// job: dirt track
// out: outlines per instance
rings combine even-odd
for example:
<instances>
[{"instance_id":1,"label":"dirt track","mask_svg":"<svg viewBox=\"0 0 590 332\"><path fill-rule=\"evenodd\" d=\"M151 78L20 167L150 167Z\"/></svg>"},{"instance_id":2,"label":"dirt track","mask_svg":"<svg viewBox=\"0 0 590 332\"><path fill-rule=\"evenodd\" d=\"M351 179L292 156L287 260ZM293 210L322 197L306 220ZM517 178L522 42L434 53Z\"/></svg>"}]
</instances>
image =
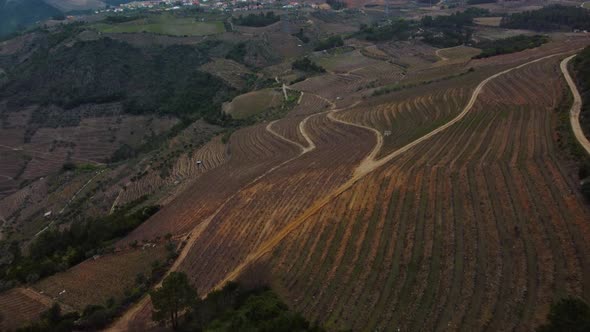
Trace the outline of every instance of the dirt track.
<instances>
[{"instance_id":1,"label":"dirt track","mask_svg":"<svg viewBox=\"0 0 590 332\"><path fill-rule=\"evenodd\" d=\"M301 148L301 153L296 156L285 161L275 166L250 182L244 188L248 187L284 165L315 149L316 146L305 129L305 125L308 119L314 115L308 116L299 123L299 130L308 143L308 148L283 136L272 129L272 125L274 121L269 123L265 129L280 139L295 145ZM190 249L198 238L202 231L207 227L210 222L225 206L233 198L241 192L238 191L226 199L213 214L206 219L193 229L185 239L186 243L176 260L167 273L169 273L177 270L186 257ZM145 306L149 304L149 296L144 296L141 300L126 311L122 317L113 323L106 331L127 331L129 324L134 318ZM156 287L160 285L159 283Z\"/></svg>"},{"instance_id":2,"label":"dirt track","mask_svg":"<svg viewBox=\"0 0 590 332\"><path fill-rule=\"evenodd\" d=\"M316 213L328 203L350 188L357 182L365 176L388 162L422 142L443 131L450 127L462 119L471 110L483 88L487 83L497 77L512 71L543 60L565 54L570 52L559 53L539 58L511 68L495 74L482 81L475 89L468 103L460 114L450 121L418 139L382 158L378 160L367 158L359 165L353 177L339 188L319 201L298 217L292 221L280 232L272 238L261 244L258 250L251 254L222 280L217 284L216 289L222 288L228 281L235 280L249 264L259 259L276 247L286 236L301 225L310 217ZM377 155L379 144L378 143L368 157ZM374 131L379 137L382 134L372 128L366 128ZM362 125L355 124L357 127Z\"/></svg>"},{"instance_id":3,"label":"dirt track","mask_svg":"<svg viewBox=\"0 0 590 332\"><path fill-rule=\"evenodd\" d=\"M570 60L574 58L577 55L573 55L563 60L560 64L560 68L563 74L572 93L573 97L573 103L570 112L570 122L575 136L581 146L585 149L586 153L590 155L590 143L584 133L580 125L579 119L582 105L582 100L579 92L568 70L567 66Z\"/></svg>"},{"instance_id":4,"label":"dirt track","mask_svg":"<svg viewBox=\"0 0 590 332\"><path fill-rule=\"evenodd\" d=\"M370 173L417 145L450 127L462 119L471 110L483 88L487 83L497 77L519 68L553 57L567 53L558 53L527 62L518 66L508 69L493 75L482 81L475 89L469 101L460 114L450 121L438 128L380 159L375 159L383 143L383 138L380 132L373 128L355 123L351 123L338 119L334 116L339 110L333 109L334 104L330 102L332 109L322 113L328 112L328 117L333 121L366 129L374 132L377 138L377 144L362 162L358 166L350 180L316 203L288 224L277 234L261 244L257 250L251 254L215 286L216 290L224 286L228 281L235 280L248 265L262 257L273 249L289 234L300 226L310 217L318 212L323 207L341 194L349 189L357 182ZM270 128L272 123L267 126L267 130L274 135L303 148L300 154L275 166L249 183L245 188L286 164L306 153L315 149L315 145L305 130L305 123L309 118L318 114L307 116L299 125L299 129L310 146L306 149L300 144L283 137ZM212 215L197 226L188 236L186 245L171 268L169 272L177 270L195 241L213 218L239 191L227 199ZM141 309L150 302L146 295L140 302L133 306L118 320L106 331L127 331L128 324Z\"/></svg>"}]
</instances>

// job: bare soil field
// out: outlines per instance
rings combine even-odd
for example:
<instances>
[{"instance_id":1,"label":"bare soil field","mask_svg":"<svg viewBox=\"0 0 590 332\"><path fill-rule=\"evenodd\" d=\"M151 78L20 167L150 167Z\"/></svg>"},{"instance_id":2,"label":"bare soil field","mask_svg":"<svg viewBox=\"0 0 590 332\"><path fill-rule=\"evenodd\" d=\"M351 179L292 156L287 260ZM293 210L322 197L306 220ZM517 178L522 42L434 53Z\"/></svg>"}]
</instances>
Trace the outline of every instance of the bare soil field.
<instances>
[{"instance_id":1,"label":"bare soil field","mask_svg":"<svg viewBox=\"0 0 590 332\"><path fill-rule=\"evenodd\" d=\"M237 131L231 135L228 146L229 156L228 162L208 172L207 176L198 178L182 193L151 218L136 229L131 234L121 241L121 245L128 244L136 240L152 239L162 234L185 235L199 225L205 225L209 217L240 188L249 183L274 167L298 155L300 149L292 144L278 138L266 130L266 123Z\"/></svg>"},{"instance_id":2,"label":"bare soil field","mask_svg":"<svg viewBox=\"0 0 590 332\"><path fill-rule=\"evenodd\" d=\"M439 60L435 53L436 49L428 45L418 42L402 42L400 43L390 43L378 45L379 49L391 57L394 63L404 68L424 68Z\"/></svg>"},{"instance_id":3,"label":"bare soil field","mask_svg":"<svg viewBox=\"0 0 590 332\"><path fill-rule=\"evenodd\" d=\"M471 93L471 89L466 84L464 89L437 87L441 90L432 92L436 87L431 86L402 93L391 95L392 103L381 103L373 107L360 106L341 113L340 119L369 126L379 130L384 136L384 143L379 155L386 155L447 122L458 114Z\"/></svg>"},{"instance_id":4,"label":"bare soil field","mask_svg":"<svg viewBox=\"0 0 590 332\"><path fill-rule=\"evenodd\" d=\"M309 144L303 135L300 129L301 122L307 117L303 115L301 116L293 116L275 121L269 124L267 128L274 131L284 138L285 138L299 144L305 148L309 148Z\"/></svg>"},{"instance_id":5,"label":"bare soil field","mask_svg":"<svg viewBox=\"0 0 590 332\"><path fill-rule=\"evenodd\" d=\"M171 166L165 166L167 171L163 175L163 172L156 169L148 168L140 178L132 179L126 178L121 182L122 188L118 191L116 200L112 207L124 205L139 199L143 196L161 192L167 192L165 188L173 188L178 186L182 189L189 185L197 178L225 163L228 157L226 151L226 146L221 141L221 137L219 135L206 144L195 151L184 153L177 157ZM164 199L168 201L172 198L164 195ZM179 191L176 188L172 191Z\"/></svg>"},{"instance_id":6,"label":"bare soil field","mask_svg":"<svg viewBox=\"0 0 590 332\"><path fill-rule=\"evenodd\" d=\"M330 102L327 100L316 95L312 93L303 93L297 105L289 112L288 117L295 116L308 115L317 113L325 111L330 107Z\"/></svg>"},{"instance_id":7,"label":"bare soil field","mask_svg":"<svg viewBox=\"0 0 590 332\"><path fill-rule=\"evenodd\" d=\"M185 271L198 283L200 292L205 292L215 287L220 278L243 259L249 251L244 248L252 250L266 239L281 231L285 221L297 216L318 199L344 182L351 176L354 166L346 161L359 162L367 154L374 142L369 131L336 123L323 114L309 118L305 125L306 130L317 148L294 159L273 171L243 187L225 203L205 222L191 234L191 247L179 266L180 270ZM264 209L259 203L272 201L276 209ZM323 185L310 191L310 184L322 181ZM209 259L213 256L218 257L225 263L219 264ZM138 325L144 316L139 314L136 318Z\"/></svg>"},{"instance_id":8,"label":"bare soil field","mask_svg":"<svg viewBox=\"0 0 590 332\"><path fill-rule=\"evenodd\" d=\"M458 123L435 138L421 144L356 184L353 189L344 193L295 231L266 260L276 274L275 284L306 317L323 321L329 329L371 330L376 329L427 330L452 328L459 330L531 330L543 321L553 298L566 293L586 297L590 294L588 250L587 241L590 234L586 221L590 212L557 161L553 138L554 106L562 99L563 82L558 73L559 56L526 66L499 77L485 86L472 111ZM525 83L533 79L542 83L532 86Z\"/></svg>"},{"instance_id":9,"label":"bare soil field","mask_svg":"<svg viewBox=\"0 0 590 332\"><path fill-rule=\"evenodd\" d=\"M34 179L54 173L60 170L63 164L68 161L83 163L99 164L110 159L114 152L122 145L138 147L152 137L167 131L178 123L178 119L169 117L139 116L120 115L120 105L112 104L104 104L97 106L87 105L67 112L58 108L42 108L34 110L43 119L30 119L31 110L8 113L8 117L2 120L3 129L0 134L0 152L4 157L0 162L0 175L18 179ZM97 118L95 114L103 112L103 116Z\"/></svg>"},{"instance_id":10,"label":"bare soil field","mask_svg":"<svg viewBox=\"0 0 590 332\"><path fill-rule=\"evenodd\" d=\"M40 314L48 309L53 304L49 301L43 300L41 296L30 294L35 293L30 290L21 288L16 288L0 294L0 318L0 330L4 331L8 331L20 328L33 321L39 318Z\"/></svg>"},{"instance_id":11,"label":"bare soil field","mask_svg":"<svg viewBox=\"0 0 590 332\"><path fill-rule=\"evenodd\" d=\"M191 113L184 118L126 115L123 103L91 104L69 110L48 104L11 112L0 113L0 235L18 233L23 245L48 226L67 227L70 222L107 215L124 205L143 199L142 204L160 204L162 209L114 244L115 253L89 259L78 265L33 284L34 291L18 289L0 295L0 315L8 308L23 310L16 322L34 318L53 300L77 310L127 296L138 274L150 275L153 260L166 261L168 254L160 239L167 234L183 245L170 270L185 272L202 296L242 276L269 280L291 308L332 331L416 331L447 330L532 331L543 322L553 300L569 294L590 300L590 209L579 194L556 145L557 107L568 99L558 62L590 43L588 38L562 37L540 47L484 59L471 59L481 51L466 45L439 50L420 41L371 43L350 38L338 51L310 53L313 61L326 68L326 73L292 71L292 60L310 51L315 41L333 33L357 32L359 24L375 13L368 10L349 22L344 20L351 10L315 12L311 19L289 24L290 29L302 25L312 40L303 46L280 22L263 28L236 27L236 32L214 32L222 21L198 22L193 17L171 22L144 19L105 27L100 25L83 39L106 35L144 47L204 42L201 34L219 34L219 43L203 44L224 50L248 40L235 62L216 52L199 68L227 82L238 91L284 83L283 89L301 92L295 106L281 119L245 126L257 114L283 105L283 90L269 88L242 94L225 104L222 110L240 122L214 113L210 124ZM147 296L121 322L125 329L144 331L151 325L151 305ZM517 32L497 28L497 18L482 18L475 32L477 38L502 38ZM445 15L457 9L413 8L411 13ZM26 47L27 41L15 41L0 52ZM113 163L111 157L127 149L128 155ZM353 2L351 6L364 6L367 2Z\"/></svg>"},{"instance_id":12,"label":"bare soil field","mask_svg":"<svg viewBox=\"0 0 590 332\"><path fill-rule=\"evenodd\" d=\"M474 22L479 25L486 26L496 27L500 26L501 21L503 17L479 17L474 19Z\"/></svg>"},{"instance_id":13,"label":"bare soil field","mask_svg":"<svg viewBox=\"0 0 590 332\"><path fill-rule=\"evenodd\" d=\"M449 327L480 330L532 329L544 319L552 298L567 293L587 297L590 290L587 274L590 264L582 253L590 250L585 243L590 231L584 223L590 212L576 192L573 184L560 168L553 145L554 106L562 99L563 83L558 74L559 56L528 63L521 58L505 58L499 63L488 61L488 68L466 77L467 81L481 82L465 109L461 104L468 92L450 86L431 98L446 100L462 111L460 117L433 138L415 140L411 147L379 167L349 181L339 180L312 203L303 196L316 194L298 186L316 176L311 173L332 159L344 169L346 161L336 158L337 147L329 145L340 135L346 140L347 159L365 143L360 135L383 136L368 124L349 124L344 118L355 112L367 112L363 104L351 109L308 117L303 129L318 148L287 161L241 189L195 229L177 267L192 276L200 292L206 292L234 278L248 266L259 263L270 267L274 277L273 285L287 298L289 303L311 320L319 320L331 330L349 329L358 330L389 329L420 330L444 329ZM423 102L410 95L405 98L412 106L400 113L427 118L433 113L416 111ZM559 50L572 51L574 43L534 51L529 61ZM130 322L134 327L145 323L148 304ZM330 158L310 158L325 144L331 147ZM377 156L385 141L381 137L369 156ZM542 84L531 86L525 83L540 76ZM512 69L500 75L488 76L502 68ZM274 209L264 209L264 202L272 202ZM210 257L218 257L224 263L216 264Z\"/></svg>"},{"instance_id":14,"label":"bare soil field","mask_svg":"<svg viewBox=\"0 0 590 332\"><path fill-rule=\"evenodd\" d=\"M134 287L137 274L142 274L148 278L151 273L151 266L154 261L165 262L166 258L166 250L163 243L139 245L139 249L131 249L118 253L101 256L96 259L91 258L66 271L47 278L32 286L37 291L55 300L70 306L78 310L83 310L87 304L104 305L109 298L119 301L124 297L124 293Z\"/></svg>"}]
</instances>

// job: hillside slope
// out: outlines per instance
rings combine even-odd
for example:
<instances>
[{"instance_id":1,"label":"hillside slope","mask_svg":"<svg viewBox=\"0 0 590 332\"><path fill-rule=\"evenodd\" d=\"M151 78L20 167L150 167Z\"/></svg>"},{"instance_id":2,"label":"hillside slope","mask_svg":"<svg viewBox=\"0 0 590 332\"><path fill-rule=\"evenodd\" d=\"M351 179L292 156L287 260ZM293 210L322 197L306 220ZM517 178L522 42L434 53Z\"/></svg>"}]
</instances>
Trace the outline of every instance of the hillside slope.
<instances>
[{"instance_id":1,"label":"hillside slope","mask_svg":"<svg viewBox=\"0 0 590 332\"><path fill-rule=\"evenodd\" d=\"M427 140L418 139L386 162L356 170L384 147L383 140L372 141L376 132L366 118L386 117L395 108L396 127L448 115L437 108L416 106L415 96L388 100L394 105L370 107L362 103L341 113L332 109L306 118L292 117L316 148L285 163L239 190L207 218L194 216L195 227L174 268L188 273L202 294L238 277L268 279L290 304L311 321L319 321L329 330L467 330L531 330L544 321L552 300L569 294L590 299L590 228L587 223L590 211L562 164L554 139L556 119L555 106L562 102L566 85L559 71L559 61L581 45L573 43L478 63L480 84L469 105L452 81L441 99L468 112L453 112L457 120ZM150 302L143 302L113 330L128 327L140 330L149 327ZM408 145L408 135L400 135L388 143L389 149ZM168 221L153 219L152 227L160 228L177 219L170 213ZM364 125L346 122L343 118L364 121ZM202 199L193 195L194 206ZM302 142L296 135L291 142ZM420 137L433 131L429 127ZM533 80L540 84L526 84Z\"/></svg>"}]
</instances>

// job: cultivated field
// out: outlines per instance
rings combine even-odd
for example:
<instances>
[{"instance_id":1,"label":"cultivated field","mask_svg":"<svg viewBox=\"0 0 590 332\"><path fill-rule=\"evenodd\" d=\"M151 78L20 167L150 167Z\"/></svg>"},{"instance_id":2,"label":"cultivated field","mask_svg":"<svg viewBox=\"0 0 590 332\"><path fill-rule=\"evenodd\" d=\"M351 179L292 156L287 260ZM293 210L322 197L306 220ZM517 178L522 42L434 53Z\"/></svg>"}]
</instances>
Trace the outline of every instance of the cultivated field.
<instances>
[{"instance_id":1,"label":"cultivated field","mask_svg":"<svg viewBox=\"0 0 590 332\"><path fill-rule=\"evenodd\" d=\"M276 283L290 299L291 303L309 318L322 320L332 329L371 330L375 329L428 330L449 328L468 330L530 330L544 320L549 304L555 298L568 294L589 297L590 285L587 241L590 231L586 222L590 213L559 165L553 140L554 108L562 99L563 84L558 71L558 57L527 66L493 80L486 86L471 112L461 121L433 139L421 144L364 179L324 208L301 227L269 257L273 270L278 276ZM542 84L533 86L525 83L534 79Z\"/></svg>"},{"instance_id":2,"label":"cultivated field","mask_svg":"<svg viewBox=\"0 0 590 332\"><path fill-rule=\"evenodd\" d=\"M193 11L164 12L121 24L92 23L92 28L57 45L56 52L75 40L91 40L108 36L150 51L173 44L191 45L210 60L199 68L227 82L234 89L209 101L216 103L227 95L241 94L223 105L218 114L186 112L183 118L126 114L126 102L91 103L71 109L47 103L24 109L0 101L0 238L20 241L24 246L49 225L62 229L75 221L105 216L130 203L161 205L160 210L123 238L112 241L113 253L91 258L71 268L30 285L0 294L0 318L17 309L14 321L0 320L0 331L34 319L55 300L67 310L82 310L89 304L104 305L108 299L124 300L135 286L138 273L150 277L153 261L169 261L162 238L169 234L182 248L169 270L185 272L201 296L239 278L268 281L291 308L330 331L532 331L545 320L551 303L569 294L590 300L590 206L582 199L565 155L557 146L558 108L568 103L567 88L559 68L560 61L588 44L588 39L560 33L538 48L481 59L471 59L481 50L465 46L439 49L418 40L378 42L356 39L359 24L385 18L381 0L374 5L361 11L284 11L280 22L264 27L237 27L226 34L221 17L194 18ZM144 331L153 326L149 296L144 298L113 325L114 329ZM517 33L496 27L499 18L478 18L473 39L505 37ZM402 0L392 4L395 15L446 15L457 9L421 8ZM346 46L326 52L310 52L319 39L346 32ZM284 104L283 91L279 86L300 97L282 118L250 124L275 112ZM308 74L292 69L293 60L306 54L328 72ZM0 65L19 48L29 47L33 40L0 43ZM309 41L294 37L300 28ZM368 2L352 0L349 4L356 7ZM221 111L240 121L230 121Z\"/></svg>"},{"instance_id":3,"label":"cultivated field","mask_svg":"<svg viewBox=\"0 0 590 332\"><path fill-rule=\"evenodd\" d=\"M479 25L486 26L496 27L500 26L501 21L503 17L480 17L474 19L474 22Z\"/></svg>"},{"instance_id":4,"label":"cultivated field","mask_svg":"<svg viewBox=\"0 0 590 332\"><path fill-rule=\"evenodd\" d=\"M329 71L339 73L345 73L357 70L361 68L373 65L381 61L364 56L359 49L344 53L337 53L333 55L327 54L319 54L312 58L312 60Z\"/></svg>"},{"instance_id":5,"label":"cultivated field","mask_svg":"<svg viewBox=\"0 0 590 332\"><path fill-rule=\"evenodd\" d=\"M158 15L129 22L113 24L98 23L92 26L99 31L105 33L134 33L143 32L177 36L198 36L218 34L226 31L222 22L218 21L205 22L199 21L195 18L182 18L171 15Z\"/></svg>"},{"instance_id":6,"label":"cultivated field","mask_svg":"<svg viewBox=\"0 0 590 332\"><path fill-rule=\"evenodd\" d=\"M53 303L30 289L16 288L0 294L0 330L5 331L16 330L39 318L40 314L48 309Z\"/></svg>"},{"instance_id":7,"label":"cultivated field","mask_svg":"<svg viewBox=\"0 0 590 332\"><path fill-rule=\"evenodd\" d=\"M202 294L258 264L272 272L273 284L296 310L303 312L307 319L324 323L329 330L448 330L530 330L542 323L553 299L569 294L590 298L590 277L588 209L561 165L554 145L555 107L563 101L564 84L557 65L566 54L527 64L483 82L500 68L514 68L519 64L495 64L459 79L415 88L403 93L382 96L345 110L333 110L333 106L321 114L297 115L270 124L270 133L300 150L245 185L206 215L200 207L191 209L192 220L207 219L196 221L187 246L174 268L188 273ZM167 221L177 222L178 218L161 216L150 225L164 231ZM145 307L136 314L133 324L141 324L150 312ZM394 126L399 126L375 145L374 135ZM416 140L437 128L444 128L428 140ZM387 158L388 162L373 161L367 158ZM257 133L261 143L271 140ZM537 59L545 54L537 49ZM526 84L534 80L540 84Z\"/></svg>"},{"instance_id":8,"label":"cultivated field","mask_svg":"<svg viewBox=\"0 0 590 332\"><path fill-rule=\"evenodd\" d=\"M361 76L355 75L333 74L326 74L328 75L317 76L309 78L304 81L291 85L291 88L295 90L302 91L306 94L309 93L315 94L323 98L336 101L346 97L360 90L364 87L368 85L370 81Z\"/></svg>"},{"instance_id":9,"label":"cultivated field","mask_svg":"<svg viewBox=\"0 0 590 332\"><path fill-rule=\"evenodd\" d=\"M253 115L255 115L279 106L281 105L284 98L281 91L274 89L265 89L251 92L237 96L231 102L224 104L223 109L224 112L231 115L234 119L243 119Z\"/></svg>"},{"instance_id":10,"label":"cultivated field","mask_svg":"<svg viewBox=\"0 0 590 332\"><path fill-rule=\"evenodd\" d=\"M317 95L311 93L307 93L303 92L297 105L289 112L288 117L295 116L308 115L326 111L331 105L329 101Z\"/></svg>"},{"instance_id":11,"label":"cultivated field","mask_svg":"<svg viewBox=\"0 0 590 332\"><path fill-rule=\"evenodd\" d=\"M221 141L221 137L216 137L206 144L197 150L182 154L169 166L165 165L167 171L165 176L156 169L147 169L141 177L137 179L125 179L122 187L119 191L113 206L121 206L139 199L143 196L148 195L162 191L167 188L176 186L181 184L183 189L195 179L213 169L220 166L227 161L226 146Z\"/></svg>"},{"instance_id":12,"label":"cultivated field","mask_svg":"<svg viewBox=\"0 0 590 332\"><path fill-rule=\"evenodd\" d=\"M101 256L96 260L92 258L66 271L47 278L32 286L36 290L55 300L70 306L77 310L81 311L89 304L104 305L110 297L119 302L124 296L126 291L130 291L135 285L136 276L140 273L149 278L151 274L151 269L153 261L166 262L166 250L163 243L158 244L139 244L139 249L130 249L123 252Z\"/></svg>"},{"instance_id":13,"label":"cultivated field","mask_svg":"<svg viewBox=\"0 0 590 332\"><path fill-rule=\"evenodd\" d=\"M460 46L450 48L440 49L436 51L436 55L443 61L454 62L466 61L470 60L473 56L477 55L482 51L479 49L465 46Z\"/></svg>"},{"instance_id":14,"label":"cultivated field","mask_svg":"<svg viewBox=\"0 0 590 332\"><path fill-rule=\"evenodd\" d=\"M210 216L234 195L236 191L271 169L298 155L299 148L266 130L266 123L238 130L231 135L227 149L229 153L229 160L224 164L208 172L206 176L197 178L188 188L151 218L145 222L124 239L120 244L128 244L136 240L152 239L163 234L186 235L198 225L205 226L208 222Z\"/></svg>"},{"instance_id":15,"label":"cultivated field","mask_svg":"<svg viewBox=\"0 0 590 332\"><path fill-rule=\"evenodd\" d=\"M349 122L353 122L369 126L378 130L384 135L384 143L379 156L388 154L420 137L447 122L458 114L472 92L466 83L466 88L450 88L427 86L409 92L403 92L389 96L394 102L381 103L373 107L362 106L340 113L339 118ZM436 87L441 90L432 92Z\"/></svg>"}]
</instances>

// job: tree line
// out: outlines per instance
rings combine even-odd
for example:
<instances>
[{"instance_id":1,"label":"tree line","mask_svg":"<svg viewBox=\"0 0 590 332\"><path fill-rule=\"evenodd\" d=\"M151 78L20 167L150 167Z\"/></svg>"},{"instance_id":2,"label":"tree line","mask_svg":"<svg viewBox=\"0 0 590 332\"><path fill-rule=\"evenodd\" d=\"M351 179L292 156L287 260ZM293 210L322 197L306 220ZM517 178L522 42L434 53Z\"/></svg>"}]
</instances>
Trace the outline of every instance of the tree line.
<instances>
[{"instance_id":1,"label":"tree line","mask_svg":"<svg viewBox=\"0 0 590 332\"><path fill-rule=\"evenodd\" d=\"M527 29L541 31L570 31L573 29L590 30L590 11L576 6L551 5L537 10L511 14L503 18L501 24L502 27L518 29Z\"/></svg>"},{"instance_id":2,"label":"tree line","mask_svg":"<svg viewBox=\"0 0 590 332\"><path fill-rule=\"evenodd\" d=\"M244 26L255 27L263 27L277 22L280 20L280 16L276 15L271 11L266 13L261 13L257 15L255 14L250 14L246 16L240 15L236 18L232 19L235 24Z\"/></svg>"},{"instance_id":3,"label":"tree line","mask_svg":"<svg viewBox=\"0 0 590 332\"><path fill-rule=\"evenodd\" d=\"M549 41L549 37L541 35L528 36L524 35L519 35L517 36L495 40L490 40L482 41L473 45L474 47L482 49L482 52L478 55L474 56L474 58L485 58L497 55L517 52L532 48L538 47L548 42Z\"/></svg>"}]
</instances>

